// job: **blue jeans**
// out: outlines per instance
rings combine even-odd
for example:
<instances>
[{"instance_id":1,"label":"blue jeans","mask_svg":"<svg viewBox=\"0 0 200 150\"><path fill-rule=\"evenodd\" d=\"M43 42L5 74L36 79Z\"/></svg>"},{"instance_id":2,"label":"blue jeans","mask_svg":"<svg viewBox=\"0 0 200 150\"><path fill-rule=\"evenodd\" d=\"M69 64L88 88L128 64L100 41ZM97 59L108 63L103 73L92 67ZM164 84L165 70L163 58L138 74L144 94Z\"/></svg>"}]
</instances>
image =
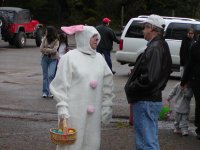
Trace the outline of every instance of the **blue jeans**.
<instances>
[{"instance_id":1,"label":"blue jeans","mask_svg":"<svg viewBox=\"0 0 200 150\"><path fill-rule=\"evenodd\" d=\"M97 49L97 50L99 53L104 55L105 60L107 63L111 71L112 71L112 63L110 54L110 50L104 50L106 49L101 50Z\"/></svg>"},{"instance_id":2,"label":"blue jeans","mask_svg":"<svg viewBox=\"0 0 200 150\"><path fill-rule=\"evenodd\" d=\"M50 93L49 89L49 85L53 79L55 75L57 64L57 59L52 59L47 56L43 56L41 62L42 69L43 73L43 88L42 90L43 94L49 95Z\"/></svg>"},{"instance_id":3,"label":"blue jeans","mask_svg":"<svg viewBox=\"0 0 200 150\"><path fill-rule=\"evenodd\" d=\"M133 103L132 107L133 115L133 123L135 134L135 136L136 150L160 150L158 138L158 122L159 114L161 110L162 104L162 102L143 101L138 101L140 102Z\"/></svg>"}]
</instances>

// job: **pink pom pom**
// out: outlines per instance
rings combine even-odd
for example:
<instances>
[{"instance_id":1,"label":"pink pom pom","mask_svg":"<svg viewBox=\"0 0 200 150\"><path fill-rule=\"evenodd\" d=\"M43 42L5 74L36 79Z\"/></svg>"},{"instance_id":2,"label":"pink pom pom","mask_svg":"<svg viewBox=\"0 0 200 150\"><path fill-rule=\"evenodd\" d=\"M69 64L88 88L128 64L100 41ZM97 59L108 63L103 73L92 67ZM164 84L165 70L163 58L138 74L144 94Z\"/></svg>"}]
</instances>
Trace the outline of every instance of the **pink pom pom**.
<instances>
[{"instance_id":1,"label":"pink pom pom","mask_svg":"<svg viewBox=\"0 0 200 150\"><path fill-rule=\"evenodd\" d=\"M92 106L88 106L87 108L87 112L90 114L94 113L95 112L95 108Z\"/></svg>"},{"instance_id":2,"label":"pink pom pom","mask_svg":"<svg viewBox=\"0 0 200 150\"><path fill-rule=\"evenodd\" d=\"M92 80L90 83L90 87L94 89L97 87L97 81L96 80Z\"/></svg>"}]
</instances>

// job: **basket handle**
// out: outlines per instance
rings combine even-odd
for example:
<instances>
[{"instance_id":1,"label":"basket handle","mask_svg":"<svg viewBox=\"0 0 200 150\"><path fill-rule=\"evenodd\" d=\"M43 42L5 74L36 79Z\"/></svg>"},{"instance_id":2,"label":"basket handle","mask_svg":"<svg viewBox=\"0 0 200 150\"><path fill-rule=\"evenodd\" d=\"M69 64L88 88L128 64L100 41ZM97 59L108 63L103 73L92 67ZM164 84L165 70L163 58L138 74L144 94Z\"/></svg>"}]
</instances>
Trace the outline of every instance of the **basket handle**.
<instances>
[{"instance_id":1,"label":"basket handle","mask_svg":"<svg viewBox=\"0 0 200 150\"><path fill-rule=\"evenodd\" d=\"M67 120L64 116L63 118L60 118L59 127L59 129L62 129L63 133L66 134L67 134L68 130L66 129L68 128L67 124Z\"/></svg>"}]
</instances>

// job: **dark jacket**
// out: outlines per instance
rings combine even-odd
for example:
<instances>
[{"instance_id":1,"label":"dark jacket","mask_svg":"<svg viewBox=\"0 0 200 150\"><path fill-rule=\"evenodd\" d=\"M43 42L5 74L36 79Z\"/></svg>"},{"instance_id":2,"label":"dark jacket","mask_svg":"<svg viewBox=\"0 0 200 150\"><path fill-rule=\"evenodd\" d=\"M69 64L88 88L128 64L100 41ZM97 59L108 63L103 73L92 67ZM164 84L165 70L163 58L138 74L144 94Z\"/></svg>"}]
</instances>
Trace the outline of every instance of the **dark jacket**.
<instances>
[{"instance_id":1,"label":"dark jacket","mask_svg":"<svg viewBox=\"0 0 200 150\"><path fill-rule=\"evenodd\" d=\"M186 82L192 81L196 82L196 81L200 82L200 40L198 41L192 45L190 52L190 55L188 63L186 66L181 82L182 87L183 86L188 83Z\"/></svg>"},{"instance_id":2,"label":"dark jacket","mask_svg":"<svg viewBox=\"0 0 200 150\"><path fill-rule=\"evenodd\" d=\"M157 36L148 43L147 47L141 57L137 61L133 71L125 86L125 92L129 103L132 103L138 101L161 101L162 99L162 91L165 87L167 83L169 76L172 71L171 70L172 61L171 56L168 45L164 39L158 36Z\"/></svg>"},{"instance_id":3,"label":"dark jacket","mask_svg":"<svg viewBox=\"0 0 200 150\"><path fill-rule=\"evenodd\" d=\"M195 41L194 37L193 39L191 39L187 37L185 37L182 41L180 49L180 54L179 52L180 58L180 66L185 66L188 62L188 60L190 52L191 45L195 42Z\"/></svg>"},{"instance_id":4,"label":"dark jacket","mask_svg":"<svg viewBox=\"0 0 200 150\"><path fill-rule=\"evenodd\" d=\"M97 49L101 49L100 50L102 49L111 51L113 46L113 41L117 43L119 43L119 41L116 36L112 29L107 26L102 24L102 25L97 26L96 28L100 35L101 35L101 39L98 45Z\"/></svg>"}]
</instances>

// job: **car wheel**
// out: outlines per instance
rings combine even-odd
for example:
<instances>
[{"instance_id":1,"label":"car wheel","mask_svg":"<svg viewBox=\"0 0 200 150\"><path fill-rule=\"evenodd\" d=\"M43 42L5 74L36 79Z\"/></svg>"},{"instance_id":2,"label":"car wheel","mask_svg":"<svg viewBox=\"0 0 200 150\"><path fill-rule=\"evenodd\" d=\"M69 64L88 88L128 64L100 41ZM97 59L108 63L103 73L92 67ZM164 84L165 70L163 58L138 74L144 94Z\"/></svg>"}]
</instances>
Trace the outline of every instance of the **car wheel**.
<instances>
[{"instance_id":1,"label":"car wheel","mask_svg":"<svg viewBox=\"0 0 200 150\"><path fill-rule=\"evenodd\" d=\"M4 17L2 16L0 16L0 26L2 29L7 27L7 23Z\"/></svg>"},{"instance_id":2,"label":"car wheel","mask_svg":"<svg viewBox=\"0 0 200 150\"><path fill-rule=\"evenodd\" d=\"M3 36L6 35L8 31L7 26L8 28L8 24L6 20L3 16L0 16L0 29L1 31L0 35L0 39L5 37Z\"/></svg>"},{"instance_id":3,"label":"car wheel","mask_svg":"<svg viewBox=\"0 0 200 150\"><path fill-rule=\"evenodd\" d=\"M35 37L36 46L39 47L41 45L42 39L42 31L39 27L39 29L37 29Z\"/></svg>"},{"instance_id":4,"label":"car wheel","mask_svg":"<svg viewBox=\"0 0 200 150\"><path fill-rule=\"evenodd\" d=\"M19 48L23 48L26 44L26 34L24 32L21 32L17 33L17 34L15 38L15 46Z\"/></svg>"},{"instance_id":5,"label":"car wheel","mask_svg":"<svg viewBox=\"0 0 200 150\"><path fill-rule=\"evenodd\" d=\"M2 25L2 20L0 20L0 28Z\"/></svg>"}]
</instances>

